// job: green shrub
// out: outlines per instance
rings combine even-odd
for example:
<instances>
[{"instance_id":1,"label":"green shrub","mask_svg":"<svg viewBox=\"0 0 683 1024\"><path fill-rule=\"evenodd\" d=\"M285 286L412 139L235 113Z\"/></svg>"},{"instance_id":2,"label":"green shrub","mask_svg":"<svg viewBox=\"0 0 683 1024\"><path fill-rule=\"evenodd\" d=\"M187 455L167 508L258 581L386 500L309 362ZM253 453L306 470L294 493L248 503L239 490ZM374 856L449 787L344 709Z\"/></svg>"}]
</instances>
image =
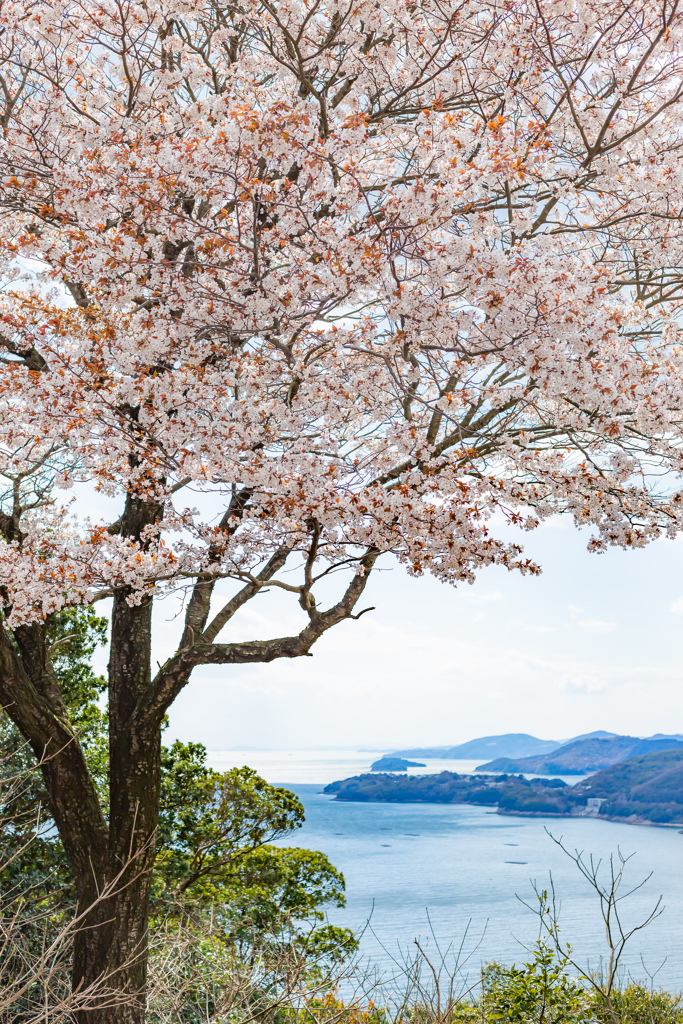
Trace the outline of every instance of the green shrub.
<instances>
[{"instance_id":1,"label":"green shrub","mask_svg":"<svg viewBox=\"0 0 683 1024\"><path fill-rule=\"evenodd\" d=\"M482 1019L488 1024L499 1022L514 1024L577 1024L596 1019L591 1006L592 999L580 982L568 975L568 961L539 941L534 951L532 959L520 967L493 963L484 968L482 975L482 989L480 1005Z\"/></svg>"},{"instance_id":2,"label":"green shrub","mask_svg":"<svg viewBox=\"0 0 683 1024\"><path fill-rule=\"evenodd\" d=\"M602 1024L614 1024L614 1015L619 1024L683 1024L683 1003L680 996L673 996L667 992L653 991L640 984L629 984L626 988L614 991L611 997L613 1016L605 1005L596 1005L595 1012L597 1020Z\"/></svg>"}]
</instances>

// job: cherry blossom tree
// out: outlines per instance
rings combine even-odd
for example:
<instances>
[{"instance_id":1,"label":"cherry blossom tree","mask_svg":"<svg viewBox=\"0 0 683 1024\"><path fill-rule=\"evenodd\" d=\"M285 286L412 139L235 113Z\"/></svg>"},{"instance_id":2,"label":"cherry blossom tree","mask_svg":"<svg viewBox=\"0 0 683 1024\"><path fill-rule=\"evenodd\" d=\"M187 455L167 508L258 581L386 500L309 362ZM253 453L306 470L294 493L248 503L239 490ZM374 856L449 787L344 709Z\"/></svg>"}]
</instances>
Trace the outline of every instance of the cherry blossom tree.
<instances>
[{"instance_id":1,"label":"cherry blossom tree","mask_svg":"<svg viewBox=\"0 0 683 1024\"><path fill-rule=\"evenodd\" d=\"M0 523L0 701L40 758L54 814L76 882L81 907L94 907L74 946L74 986L113 976L130 1002L89 1011L88 1021L140 1024L145 1012L147 902L158 806L160 730L165 713L198 666L246 664L307 655L324 632L363 612L362 595L372 569L383 556L451 583L469 582L487 564L536 573L519 545L492 532L501 521L526 530L560 511L592 529L592 546L635 546L679 527L683 376L678 323L683 281L683 64L678 0L192 0L4 0L1 14L2 168L0 179L0 470L5 486ZM110 804L103 810L55 677L46 631L51 616L65 607L112 599L109 674ZM302 622L294 634L244 642L225 632L239 610L267 590L289 594ZM150 658L153 603L171 592L185 599L175 653L154 672ZM94 898L128 864L126 879L106 901ZM339 588L331 604L320 604L320 586Z\"/></svg>"}]
</instances>

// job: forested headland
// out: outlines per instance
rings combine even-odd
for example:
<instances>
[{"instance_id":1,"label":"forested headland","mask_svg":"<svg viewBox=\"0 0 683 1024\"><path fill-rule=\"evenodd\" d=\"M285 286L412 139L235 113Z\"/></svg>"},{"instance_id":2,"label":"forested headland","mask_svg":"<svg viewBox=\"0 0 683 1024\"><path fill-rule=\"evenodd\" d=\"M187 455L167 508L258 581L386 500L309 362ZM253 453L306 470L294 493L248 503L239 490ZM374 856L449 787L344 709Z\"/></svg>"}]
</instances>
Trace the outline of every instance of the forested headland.
<instances>
[{"instance_id":1,"label":"forested headland","mask_svg":"<svg viewBox=\"0 0 683 1024\"><path fill-rule=\"evenodd\" d=\"M330 784L324 790L340 800L358 801L464 803L495 806L499 813L567 816L590 813L602 818L646 824L683 824L683 750L673 749L633 757L571 785L560 779L526 778L522 775L459 774L446 771L433 775L398 776L387 774L362 775ZM598 810L588 804L589 800L601 800Z\"/></svg>"}]
</instances>

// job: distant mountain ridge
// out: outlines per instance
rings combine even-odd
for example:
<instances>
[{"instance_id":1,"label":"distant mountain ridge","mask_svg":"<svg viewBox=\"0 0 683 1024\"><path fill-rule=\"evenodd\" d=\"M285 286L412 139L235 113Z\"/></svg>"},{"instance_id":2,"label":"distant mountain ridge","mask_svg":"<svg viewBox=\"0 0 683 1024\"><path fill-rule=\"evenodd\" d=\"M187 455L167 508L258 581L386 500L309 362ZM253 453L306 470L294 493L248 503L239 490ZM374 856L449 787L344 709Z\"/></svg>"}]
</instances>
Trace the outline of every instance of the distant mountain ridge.
<instances>
[{"instance_id":1,"label":"distant mountain ridge","mask_svg":"<svg viewBox=\"0 0 683 1024\"><path fill-rule=\"evenodd\" d=\"M495 756L513 758L550 753L562 745L556 741L541 740L525 733L513 733L496 736L488 736L477 738L455 746L423 747L396 751L391 754L392 757L423 757L439 759L474 759Z\"/></svg>"},{"instance_id":2,"label":"distant mountain ridge","mask_svg":"<svg viewBox=\"0 0 683 1024\"><path fill-rule=\"evenodd\" d=\"M421 747L394 751L389 756L399 758L409 758L416 757L440 759L519 758L548 754L559 749L568 743L589 738L605 738L617 735L599 729L598 731L564 740L542 740L525 733L513 733L476 738L458 745L450 746Z\"/></svg>"},{"instance_id":3,"label":"distant mountain ridge","mask_svg":"<svg viewBox=\"0 0 683 1024\"><path fill-rule=\"evenodd\" d=\"M517 773L551 775L586 774L598 772L625 761L630 758L668 750L683 750L683 736L642 738L614 735L608 738L591 737L572 741L547 754L520 758L500 757L478 766L474 771L490 773Z\"/></svg>"}]
</instances>

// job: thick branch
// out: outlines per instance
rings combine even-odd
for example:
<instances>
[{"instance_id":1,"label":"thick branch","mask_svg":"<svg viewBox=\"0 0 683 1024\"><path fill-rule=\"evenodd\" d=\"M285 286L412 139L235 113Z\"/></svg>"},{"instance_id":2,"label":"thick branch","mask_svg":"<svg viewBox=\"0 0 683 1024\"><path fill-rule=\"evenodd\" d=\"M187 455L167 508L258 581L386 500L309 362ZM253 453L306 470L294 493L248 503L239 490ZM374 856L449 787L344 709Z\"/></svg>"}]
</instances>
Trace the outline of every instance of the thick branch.
<instances>
[{"instance_id":1,"label":"thick branch","mask_svg":"<svg viewBox=\"0 0 683 1024\"><path fill-rule=\"evenodd\" d=\"M357 571L339 602L324 612L317 613L300 633L294 636L258 641L229 644L218 644L210 641L217 631L206 631L191 646L181 650L162 667L152 684L149 698L139 710L139 714L152 715L155 720L161 721L167 709L188 681L193 669L200 664L238 664L270 662L279 658L293 658L308 655L315 642L331 628L346 619L354 617L354 609L366 586L372 569L380 554L378 549L370 547L359 561ZM276 552L269 565L279 556ZM250 584L241 594L255 585ZM272 572L278 571L273 565Z\"/></svg>"},{"instance_id":2,"label":"thick branch","mask_svg":"<svg viewBox=\"0 0 683 1024\"><path fill-rule=\"evenodd\" d=\"M235 615L237 611L261 590L283 566L289 554L289 549L284 547L277 550L271 557L264 567L254 578L253 582L250 582L228 601L216 615L201 635L204 642L212 642L231 618Z\"/></svg>"},{"instance_id":3,"label":"thick branch","mask_svg":"<svg viewBox=\"0 0 683 1024\"><path fill-rule=\"evenodd\" d=\"M16 361L23 364L27 369L37 372L45 371L49 368L47 362L35 347L31 346L27 348L23 348L16 344L4 334L0 334L0 347L3 348L12 355L16 357Z\"/></svg>"}]
</instances>

